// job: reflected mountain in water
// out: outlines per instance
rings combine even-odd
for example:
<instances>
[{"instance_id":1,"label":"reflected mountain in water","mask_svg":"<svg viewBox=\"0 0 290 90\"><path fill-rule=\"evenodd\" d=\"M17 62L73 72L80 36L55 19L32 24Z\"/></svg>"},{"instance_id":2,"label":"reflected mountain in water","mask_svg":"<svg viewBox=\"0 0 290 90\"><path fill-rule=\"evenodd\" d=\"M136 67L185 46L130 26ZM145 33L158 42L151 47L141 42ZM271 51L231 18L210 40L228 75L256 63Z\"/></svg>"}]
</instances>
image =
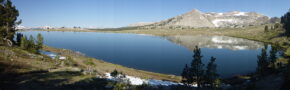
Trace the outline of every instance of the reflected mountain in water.
<instances>
[{"instance_id":1,"label":"reflected mountain in water","mask_svg":"<svg viewBox=\"0 0 290 90\"><path fill-rule=\"evenodd\" d=\"M184 46L192 50L194 49L194 46L198 45L199 47L204 48L224 49L237 50L255 50L259 48L261 48L265 45L263 43L249 40L246 39L236 38L225 36L211 36L201 35L191 36L181 35L177 35L175 36L171 36L167 37L167 39L173 42Z\"/></svg>"}]
</instances>

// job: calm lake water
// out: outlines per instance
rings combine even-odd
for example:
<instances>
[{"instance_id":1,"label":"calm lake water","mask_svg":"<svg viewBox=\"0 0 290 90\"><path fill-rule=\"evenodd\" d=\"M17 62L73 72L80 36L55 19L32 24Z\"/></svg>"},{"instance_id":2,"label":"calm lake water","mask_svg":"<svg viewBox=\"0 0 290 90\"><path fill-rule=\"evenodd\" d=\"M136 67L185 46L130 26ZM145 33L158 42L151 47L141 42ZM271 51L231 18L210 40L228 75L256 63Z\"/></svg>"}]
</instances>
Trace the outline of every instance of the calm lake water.
<instances>
[{"instance_id":1,"label":"calm lake water","mask_svg":"<svg viewBox=\"0 0 290 90\"><path fill-rule=\"evenodd\" d=\"M259 55L264 45L263 43L242 39L222 36L204 36L200 35L196 36L173 36L164 38L164 37L151 36L132 34L103 33L91 32L57 32L35 31L27 31L25 32L20 32L26 35L31 35L35 36L40 32L44 37L44 43L49 46L59 48L63 48L81 52L88 56L103 60L109 62L122 65L128 67L144 70L161 73L169 74L180 75L185 64L190 64L192 60L192 56L193 54L192 50L196 44L201 48L201 52L203 56L203 61L206 66L211 56L213 56L217 58L216 62L218 66L218 73L223 77L227 77L235 75L244 74L250 73L255 71L257 64L257 55Z\"/></svg>"}]
</instances>

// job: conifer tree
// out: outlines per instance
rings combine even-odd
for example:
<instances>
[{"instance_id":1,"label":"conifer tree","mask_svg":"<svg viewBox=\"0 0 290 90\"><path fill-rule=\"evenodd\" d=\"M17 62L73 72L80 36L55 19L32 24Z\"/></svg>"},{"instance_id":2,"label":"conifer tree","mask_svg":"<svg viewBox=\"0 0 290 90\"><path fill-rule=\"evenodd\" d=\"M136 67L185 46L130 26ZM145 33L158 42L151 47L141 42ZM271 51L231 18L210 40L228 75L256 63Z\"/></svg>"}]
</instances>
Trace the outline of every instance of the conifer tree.
<instances>
[{"instance_id":1,"label":"conifer tree","mask_svg":"<svg viewBox=\"0 0 290 90\"><path fill-rule=\"evenodd\" d=\"M210 61L207 66L206 75L206 80L204 81L208 82L206 83L210 85L210 89L211 87L213 90L215 82L218 78L219 75L217 73L217 65L215 63L216 58L212 57L211 57Z\"/></svg>"},{"instance_id":2,"label":"conifer tree","mask_svg":"<svg viewBox=\"0 0 290 90\"><path fill-rule=\"evenodd\" d=\"M275 23L274 25L274 29L276 29L280 28L280 24L279 23Z\"/></svg>"},{"instance_id":3,"label":"conifer tree","mask_svg":"<svg viewBox=\"0 0 290 90\"><path fill-rule=\"evenodd\" d=\"M288 12L284 14L281 18L281 24L283 24L283 28L285 29L285 33L289 38L290 34L290 9Z\"/></svg>"},{"instance_id":4,"label":"conifer tree","mask_svg":"<svg viewBox=\"0 0 290 90\"><path fill-rule=\"evenodd\" d=\"M23 35L24 34L18 33L16 35L16 42L19 47L21 43L21 37L22 39Z\"/></svg>"},{"instance_id":5,"label":"conifer tree","mask_svg":"<svg viewBox=\"0 0 290 90\"><path fill-rule=\"evenodd\" d=\"M266 25L264 28L264 32L268 32L269 31L269 27Z\"/></svg>"},{"instance_id":6,"label":"conifer tree","mask_svg":"<svg viewBox=\"0 0 290 90\"><path fill-rule=\"evenodd\" d=\"M43 46L43 36L39 33L37 36L36 48L38 52L39 52L39 51Z\"/></svg>"},{"instance_id":7,"label":"conifer tree","mask_svg":"<svg viewBox=\"0 0 290 90\"><path fill-rule=\"evenodd\" d=\"M119 72L115 69L114 71L109 74L113 77L117 77L119 74Z\"/></svg>"},{"instance_id":8,"label":"conifer tree","mask_svg":"<svg viewBox=\"0 0 290 90\"><path fill-rule=\"evenodd\" d=\"M9 0L0 0L0 43L1 41L4 45L9 46L13 46L15 42L13 39L14 37L14 35L16 31L15 27L17 27L15 26L21 23L21 21L17 21L17 17L19 16L19 12L18 11L14 5L11 4L13 3Z\"/></svg>"},{"instance_id":9,"label":"conifer tree","mask_svg":"<svg viewBox=\"0 0 290 90\"><path fill-rule=\"evenodd\" d=\"M276 66L273 64L275 64L277 57L276 52L277 54L277 47L273 46L272 47L270 52L269 61L272 66Z\"/></svg>"},{"instance_id":10,"label":"conifer tree","mask_svg":"<svg viewBox=\"0 0 290 90\"><path fill-rule=\"evenodd\" d=\"M193 59L190 67L186 64L181 74L182 78L182 81L180 82L187 84L185 85L192 84L194 81L197 85L197 88L198 90L201 89L201 85L202 86L206 83L211 85L212 89L217 89L221 82L219 78L218 80L217 67L217 65L215 63L216 58L212 57L211 57L210 61L207 66L207 70L205 71L203 67L205 65L202 62L202 57L200 48L197 47L199 46L196 46L193 51L194 55L193 54Z\"/></svg>"},{"instance_id":11,"label":"conifer tree","mask_svg":"<svg viewBox=\"0 0 290 90\"><path fill-rule=\"evenodd\" d=\"M284 82L280 90L290 90L290 63L289 63L286 65L286 67L284 73ZM288 62L289 62L290 62L290 58L289 57Z\"/></svg>"},{"instance_id":12,"label":"conifer tree","mask_svg":"<svg viewBox=\"0 0 290 90\"><path fill-rule=\"evenodd\" d=\"M35 53L37 52L36 49L35 41L32 35L30 35L30 37L28 41L28 51Z\"/></svg>"},{"instance_id":13,"label":"conifer tree","mask_svg":"<svg viewBox=\"0 0 290 90\"><path fill-rule=\"evenodd\" d=\"M20 48L24 49L25 51L28 47L28 45L26 36L22 36L24 37L21 37L20 46Z\"/></svg>"},{"instance_id":14,"label":"conifer tree","mask_svg":"<svg viewBox=\"0 0 290 90\"><path fill-rule=\"evenodd\" d=\"M268 68L269 63L268 65L267 54L266 49L263 48L261 54L261 55L256 56L258 57L258 61L257 62L258 64L257 69L257 73L262 76L264 76Z\"/></svg>"},{"instance_id":15,"label":"conifer tree","mask_svg":"<svg viewBox=\"0 0 290 90\"><path fill-rule=\"evenodd\" d=\"M203 68L204 64L202 62L202 57L200 47L199 49L197 45L194 49L194 53L193 58L191 65L191 69L190 71L191 73L192 71L193 81L197 83L197 88L200 89L200 87L201 87L204 74L204 72Z\"/></svg>"},{"instance_id":16,"label":"conifer tree","mask_svg":"<svg viewBox=\"0 0 290 90\"><path fill-rule=\"evenodd\" d=\"M186 64L181 75L182 77L182 81L181 82L186 84L190 84L194 81L192 81L193 77L191 76L190 67L189 68L187 64Z\"/></svg>"}]
</instances>

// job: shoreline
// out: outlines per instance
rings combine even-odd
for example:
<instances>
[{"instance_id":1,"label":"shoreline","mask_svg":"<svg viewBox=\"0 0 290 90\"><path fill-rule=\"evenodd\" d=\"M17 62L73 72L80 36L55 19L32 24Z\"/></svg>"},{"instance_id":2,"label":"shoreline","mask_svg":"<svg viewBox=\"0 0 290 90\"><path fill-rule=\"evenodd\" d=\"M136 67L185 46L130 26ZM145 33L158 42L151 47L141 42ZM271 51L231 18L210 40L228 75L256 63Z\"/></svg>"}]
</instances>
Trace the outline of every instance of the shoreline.
<instances>
[{"instance_id":1,"label":"shoreline","mask_svg":"<svg viewBox=\"0 0 290 90\"><path fill-rule=\"evenodd\" d=\"M102 76L109 72L111 72L116 69L117 70L127 75L128 75L141 78L144 79L152 79L168 81L176 82L180 82L181 78L182 77L174 75L166 74L165 74L153 72L143 70L139 70L134 68L131 68L117 64L115 64L101 60L94 58L86 56L82 56L74 55L75 56L69 55L77 52L67 49L56 48L48 46L45 46L43 50L51 52L58 53L63 56L64 56L76 59L77 60L85 61L87 60L97 65L83 65L89 67L90 67L93 69L97 69L98 73L102 74L100 75ZM70 52L70 54L69 54L65 52Z\"/></svg>"},{"instance_id":2,"label":"shoreline","mask_svg":"<svg viewBox=\"0 0 290 90\"><path fill-rule=\"evenodd\" d=\"M227 36L232 37L239 38L256 41L265 43L274 44L274 42L270 40L266 40L269 38L263 39L258 39L263 35L264 35L262 27L254 26L252 27L248 27L250 30L242 28L238 28L238 29L242 29L241 32L236 30L236 28L232 28L224 30L222 29L209 29L203 30L205 29L184 30L130 30L112 31L107 30L109 31L85 30L43 30L28 30L31 31L51 31L70 32L93 32L112 33L125 33L130 34L145 35L154 36L165 37L173 35L214 35ZM171 75L165 74L160 74L165 76L167 80L176 82L180 82L181 79L180 76ZM131 69L134 71L142 71L139 73L145 73L153 75L156 75L160 77L159 73L157 73L146 71L130 68ZM258 37L252 36L241 36L241 34L251 34L253 33L248 33L248 31L255 32L254 34L258 35L256 36ZM286 50L289 49L289 46L280 46ZM122 67L126 68L128 67L120 65L116 64L112 64ZM144 75L139 75L135 77L145 78L142 76ZM164 78L164 76L161 76L163 79L160 80L163 80ZM167 79L169 75L171 78ZM171 77L175 77L175 80L173 80L173 78ZM113 63L105 62L107 63L111 64ZM136 76L134 75L130 74L132 75L130 76ZM278 40L280 39L278 36ZM211 31L214 30L216 31ZM86 57L89 58L91 57ZM144 77L147 78L149 77ZM98 60L97 58L96 60ZM104 62L106 61L102 61ZM176 78L177 76L177 80ZM175 33L176 32L178 33ZM256 33L257 32L259 33Z\"/></svg>"},{"instance_id":3,"label":"shoreline","mask_svg":"<svg viewBox=\"0 0 290 90\"><path fill-rule=\"evenodd\" d=\"M26 30L29 31L48 31L71 32L93 32L112 33L120 33L133 34L142 35L155 36L164 37L178 35L210 35L227 36L232 37L245 39L255 41L266 43L274 45L277 45L285 50L286 55L290 57L290 38L284 37L275 37L278 36L283 32L283 30L281 30L281 28L275 31L270 31L270 33L264 33L263 28L264 30L264 25L259 25L261 26L253 26L241 28L200 28L184 30L166 29L144 29L116 30L93 30L87 29L81 30L75 29L77 30L63 29L54 29L34 30Z\"/></svg>"}]
</instances>

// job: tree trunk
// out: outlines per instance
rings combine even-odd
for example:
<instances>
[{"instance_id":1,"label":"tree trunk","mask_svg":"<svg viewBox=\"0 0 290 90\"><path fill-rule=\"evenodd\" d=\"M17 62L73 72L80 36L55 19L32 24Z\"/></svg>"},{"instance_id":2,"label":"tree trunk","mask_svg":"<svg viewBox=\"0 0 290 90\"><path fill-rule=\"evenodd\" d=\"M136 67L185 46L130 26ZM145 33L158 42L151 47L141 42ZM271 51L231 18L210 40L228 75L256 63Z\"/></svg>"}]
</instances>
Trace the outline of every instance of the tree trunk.
<instances>
[{"instance_id":1,"label":"tree trunk","mask_svg":"<svg viewBox=\"0 0 290 90\"><path fill-rule=\"evenodd\" d=\"M200 90L201 88L200 82L200 78L198 76L197 79L197 90Z\"/></svg>"},{"instance_id":2,"label":"tree trunk","mask_svg":"<svg viewBox=\"0 0 290 90\"><path fill-rule=\"evenodd\" d=\"M11 40L7 39L7 46L12 47L13 46L13 42Z\"/></svg>"},{"instance_id":3,"label":"tree trunk","mask_svg":"<svg viewBox=\"0 0 290 90\"><path fill-rule=\"evenodd\" d=\"M10 40L6 38L3 38L4 44L7 46L12 47L13 46L13 42Z\"/></svg>"},{"instance_id":4,"label":"tree trunk","mask_svg":"<svg viewBox=\"0 0 290 90\"><path fill-rule=\"evenodd\" d=\"M6 43L6 46L12 47L13 45L13 41L8 38L9 36L9 24L10 23L6 22L6 33L7 35L3 38L4 42L5 45Z\"/></svg>"}]
</instances>

